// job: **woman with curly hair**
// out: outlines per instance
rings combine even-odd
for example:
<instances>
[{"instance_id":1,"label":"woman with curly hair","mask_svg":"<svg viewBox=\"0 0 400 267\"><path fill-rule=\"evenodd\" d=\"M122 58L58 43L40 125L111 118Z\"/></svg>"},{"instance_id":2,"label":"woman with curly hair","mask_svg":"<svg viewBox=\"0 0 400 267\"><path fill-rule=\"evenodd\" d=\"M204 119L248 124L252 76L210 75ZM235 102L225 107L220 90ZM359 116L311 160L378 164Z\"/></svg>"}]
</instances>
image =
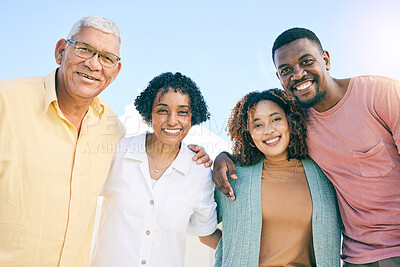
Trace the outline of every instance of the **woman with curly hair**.
<instances>
[{"instance_id":1,"label":"woman with curly hair","mask_svg":"<svg viewBox=\"0 0 400 267\"><path fill-rule=\"evenodd\" d=\"M233 142L233 159L236 163L237 180L228 179L236 194L234 203L218 190L214 193L217 204L218 221L222 221L222 238L218 245L215 266L233 267L252 266L340 266L340 235L341 225L334 188L316 164L307 156L306 135L306 121L302 111L291 97L281 90L273 89L265 91L249 93L238 102L232 112L227 128Z\"/></svg>"},{"instance_id":2,"label":"woman with curly hair","mask_svg":"<svg viewBox=\"0 0 400 267\"><path fill-rule=\"evenodd\" d=\"M198 87L190 78L178 73L163 73L153 79L135 101L135 106L146 123L152 126L154 132L147 132L140 135L122 139L116 150L109 175L102 191L104 197L98 235L95 245L91 265L95 266L151 266L174 267L184 266L184 261L186 234L196 235L215 248L219 239L220 233L217 229L216 206L213 195L214 187L211 177L211 170L202 165L197 165L192 159L195 153L188 149L182 141L187 134L192 125L200 124L209 118L208 108Z\"/></svg>"}]
</instances>

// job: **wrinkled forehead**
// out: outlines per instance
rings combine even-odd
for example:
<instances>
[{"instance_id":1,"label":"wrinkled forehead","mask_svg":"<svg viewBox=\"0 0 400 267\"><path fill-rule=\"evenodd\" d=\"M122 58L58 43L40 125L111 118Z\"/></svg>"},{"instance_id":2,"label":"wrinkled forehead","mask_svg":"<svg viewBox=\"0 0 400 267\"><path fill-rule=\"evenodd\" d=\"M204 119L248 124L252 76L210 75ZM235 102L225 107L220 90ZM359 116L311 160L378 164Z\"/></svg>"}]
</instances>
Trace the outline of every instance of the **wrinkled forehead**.
<instances>
[{"instance_id":1,"label":"wrinkled forehead","mask_svg":"<svg viewBox=\"0 0 400 267\"><path fill-rule=\"evenodd\" d=\"M118 37L111 33L107 33L95 28L91 27L83 26L73 37L74 40L83 42L92 46L100 51L105 51L113 53L119 55L121 47L121 45Z\"/></svg>"}]
</instances>

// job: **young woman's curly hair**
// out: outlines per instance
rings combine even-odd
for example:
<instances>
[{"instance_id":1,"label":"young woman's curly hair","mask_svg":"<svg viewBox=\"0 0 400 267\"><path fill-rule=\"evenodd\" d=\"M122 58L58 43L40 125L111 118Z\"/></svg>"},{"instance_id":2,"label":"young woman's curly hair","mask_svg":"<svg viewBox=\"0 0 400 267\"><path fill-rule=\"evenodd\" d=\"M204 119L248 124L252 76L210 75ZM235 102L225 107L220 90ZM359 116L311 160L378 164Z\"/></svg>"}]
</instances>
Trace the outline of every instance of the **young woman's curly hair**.
<instances>
[{"instance_id":1,"label":"young woman's curly hair","mask_svg":"<svg viewBox=\"0 0 400 267\"><path fill-rule=\"evenodd\" d=\"M271 89L260 92L255 91L248 94L238 101L232 112L228 122L227 129L233 143L233 158L242 165L253 165L259 161L264 155L257 147L253 147L254 143L248 129L249 118L251 118L254 108L258 102L265 100L269 100L278 104L284 111L288 122L290 134L290 141L287 149L288 159L289 160L293 158L300 159L307 157L306 134L307 134L306 119L302 110L298 105L293 98L288 95L283 91L278 89Z\"/></svg>"},{"instance_id":2,"label":"young woman's curly hair","mask_svg":"<svg viewBox=\"0 0 400 267\"><path fill-rule=\"evenodd\" d=\"M204 122L210 118L210 113L208 112L208 108L198 86L188 77L178 72L174 74L170 72L162 73L151 80L148 85L135 100L134 105L146 123L151 124L152 116L152 110L153 104L158 92L160 91L159 101L166 92L170 89L174 89L173 90L189 96L190 106L190 110L192 115L191 122L192 126Z\"/></svg>"}]
</instances>

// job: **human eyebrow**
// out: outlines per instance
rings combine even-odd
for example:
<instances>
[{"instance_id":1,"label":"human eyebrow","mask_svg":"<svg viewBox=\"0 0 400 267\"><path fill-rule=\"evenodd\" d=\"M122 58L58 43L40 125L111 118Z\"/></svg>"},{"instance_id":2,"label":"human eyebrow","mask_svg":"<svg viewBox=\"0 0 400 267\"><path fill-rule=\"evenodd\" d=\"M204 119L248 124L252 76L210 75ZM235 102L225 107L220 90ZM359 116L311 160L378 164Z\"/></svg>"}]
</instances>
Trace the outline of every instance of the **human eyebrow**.
<instances>
[{"instance_id":1,"label":"human eyebrow","mask_svg":"<svg viewBox=\"0 0 400 267\"><path fill-rule=\"evenodd\" d=\"M276 68L279 69L280 69L284 67L289 66L288 64L284 64L280 65Z\"/></svg>"},{"instance_id":2,"label":"human eyebrow","mask_svg":"<svg viewBox=\"0 0 400 267\"><path fill-rule=\"evenodd\" d=\"M260 118L256 118L258 117L254 118L251 120L251 124L252 123L256 122L260 120Z\"/></svg>"},{"instance_id":3,"label":"human eyebrow","mask_svg":"<svg viewBox=\"0 0 400 267\"><path fill-rule=\"evenodd\" d=\"M163 103L159 103L155 106L163 106L168 107L168 105Z\"/></svg>"},{"instance_id":4,"label":"human eyebrow","mask_svg":"<svg viewBox=\"0 0 400 267\"><path fill-rule=\"evenodd\" d=\"M182 108L186 108L190 109L190 106L188 105L179 105L176 107Z\"/></svg>"},{"instance_id":5,"label":"human eyebrow","mask_svg":"<svg viewBox=\"0 0 400 267\"><path fill-rule=\"evenodd\" d=\"M278 112L274 112L269 115L271 117L276 115L280 115L282 114Z\"/></svg>"},{"instance_id":6,"label":"human eyebrow","mask_svg":"<svg viewBox=\"0 0 400 267\"><path fill-rule=\"evenodd\" d=\"M311 54L306 54L302 56L299 58L299 62L300 61L307 57L313 57L313 58L315 57Z\"/></svg>"}]
</instances>

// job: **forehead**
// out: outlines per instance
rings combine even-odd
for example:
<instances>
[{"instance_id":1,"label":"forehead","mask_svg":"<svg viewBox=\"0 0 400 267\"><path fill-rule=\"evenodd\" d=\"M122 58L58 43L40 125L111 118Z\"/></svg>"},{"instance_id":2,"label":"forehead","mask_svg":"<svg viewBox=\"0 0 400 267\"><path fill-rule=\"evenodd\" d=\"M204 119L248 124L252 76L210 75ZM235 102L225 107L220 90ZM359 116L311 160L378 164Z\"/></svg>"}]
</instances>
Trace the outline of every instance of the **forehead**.
<instances>
[{"instance_id":1,"label":"forehead","mask_svg":"<svg viewBox=\"0 0 400 267\"><path fill-rule=\"evenodd\" d=\"M275 65L278 69L280 65L289 63L292 61L296 61L306 55L310 55L316 57L321 53L320 48L316 44L305 38L301 38L281 47L276 50L274 56Z\"/></svg>"},{"instance_id":2,"label":"forehead","mask_svg":"<svg viewBox=\"0 0 400 267\"><path fill-rule=\"evenodd\" d=\"M73 36L74 40L84 42L92 46L98 50L110 52L119 55L120 49L120 43L118 37L112 34L103 32L103 31L96 29L92 27L88 27L84 26L75 36Z\"/></svg>"},{"instance_id":3,"label":"forehead","mask_svg":"<svg viewBox=\"0 0 400 267\"><path fill-rule=\"evenodd\" d=\"M262 116L268 116L273 113L277 113L284 114L284 112L282 108L276 103L272 101L268 100L262 100L256 104L253 110L253 116L254 118Z\"/></svg>"},{"instance_id":4,"label":"forehead","mask_svg":"<svg viewBox=\"0 0 400 267\"><path fill-rule=\"evenodd\" d=\"M189 100L189 96L188 94L184 94L179 90L175 91L174 89L169 88L168 91L163 94L161 98L160 97L163 91L163 88L158 91L156 96L154 100L154 103L160 103L173 106L176 105L176 106L181 105L189 105L190 101Z\"/></svg>"}]
</instances>

